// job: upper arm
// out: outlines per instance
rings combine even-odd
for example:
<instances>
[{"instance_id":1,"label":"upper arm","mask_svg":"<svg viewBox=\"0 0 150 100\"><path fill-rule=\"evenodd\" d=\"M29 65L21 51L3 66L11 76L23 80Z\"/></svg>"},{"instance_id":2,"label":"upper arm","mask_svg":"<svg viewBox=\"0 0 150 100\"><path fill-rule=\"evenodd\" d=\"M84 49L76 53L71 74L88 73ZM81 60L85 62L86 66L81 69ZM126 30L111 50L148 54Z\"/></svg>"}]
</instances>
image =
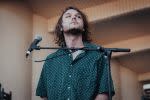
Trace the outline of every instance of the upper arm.
<instances>
[{"instance_id":1,"label":"upper arm","mask_svg":"<svg viewBox=\"0 0 150 100\"><path fill-rule=\"evenodd\" d=\"M45 97L47 97L47 91L46 86L47 88L46 83L46 74L45 69L46 65L44 64L43 66L39 80L36 91L36 96Z\"/></svg>"},{"instance_id":2,"label":"upper arm","mask_svg":"<svg viewBox=\"0 0 150 100\"><path fill-rule=\"evenodd\" d=\"M99 79L98 83L99 81L98 85L99 83L99 92L98 90L99 94L103 94L107 93L108 95L109 91L109 87L108 82L111 84L110 91L111 89L111 95L112 97L115 93L114 90L113 79L112 81L111 70L109 73L108 67L109 69L109 65L106 58L104 57L104 53L101 57L99 64L98 68L99 67L98 75ZM108 80L108 72L110 76L109 77L110 80Z\"/></svg>"}]
</instances>

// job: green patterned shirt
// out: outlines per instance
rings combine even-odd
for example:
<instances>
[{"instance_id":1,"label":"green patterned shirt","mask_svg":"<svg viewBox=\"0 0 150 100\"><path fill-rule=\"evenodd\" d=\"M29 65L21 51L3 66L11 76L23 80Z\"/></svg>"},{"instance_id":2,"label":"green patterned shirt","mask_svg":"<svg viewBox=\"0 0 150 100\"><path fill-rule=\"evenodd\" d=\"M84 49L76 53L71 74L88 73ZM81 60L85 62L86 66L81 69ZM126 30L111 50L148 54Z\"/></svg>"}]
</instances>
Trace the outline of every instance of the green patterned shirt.
<instances>
[{"instance_id":1,"label":"green patterned shirt","mask_svg":"<svg viewBox=\"0 0 150 100\"><path fill-rule=\"evenodd\" d=\"M102 52L98 51L85 51L77 56L73 61L72 56L68 50L58 50L54 53L49 55L46 59L47 59L44 64L41 74L37 88L36 93L37 96L46 97L50 100L94 100L97 94L108 93L108 89L107 70L108 65L104 59L104 55ZM97 48L97 46L93 44L89 43L84 43L84 46L90 48ZM114 88L113 83L111 78L111 89L112 97L114 94Z\"/></svg>"}]
</instances>

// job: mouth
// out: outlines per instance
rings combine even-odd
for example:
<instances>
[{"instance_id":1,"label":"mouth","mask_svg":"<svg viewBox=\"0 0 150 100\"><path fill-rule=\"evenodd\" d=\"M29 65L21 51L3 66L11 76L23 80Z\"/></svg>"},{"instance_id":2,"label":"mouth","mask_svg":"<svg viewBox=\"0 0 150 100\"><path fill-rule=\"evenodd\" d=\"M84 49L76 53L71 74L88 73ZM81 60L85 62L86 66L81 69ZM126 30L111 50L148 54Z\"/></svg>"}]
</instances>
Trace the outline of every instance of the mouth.
<instances>
[{"instance_id":1,"label":"mouth","mask_svg":"<svg viewBox=\"0 0 150 100\"><path fill-rule=\"evenodd\" d=\"M75 24L74 25L79 23L77 22L71 22L71 24Z\"/></svg>"}]
</instances>

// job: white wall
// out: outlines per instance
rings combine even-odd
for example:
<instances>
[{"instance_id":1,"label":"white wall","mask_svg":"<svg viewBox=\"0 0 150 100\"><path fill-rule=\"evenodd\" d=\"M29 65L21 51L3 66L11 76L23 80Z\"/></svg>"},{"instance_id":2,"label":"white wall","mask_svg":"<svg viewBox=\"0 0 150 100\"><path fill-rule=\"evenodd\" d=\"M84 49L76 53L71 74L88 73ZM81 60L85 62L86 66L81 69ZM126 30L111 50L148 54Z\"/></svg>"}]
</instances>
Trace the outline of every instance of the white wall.
<instances>
[{"instance_id":1,"label":"white wall","mask_svg":"<svg viewBox=\"0 0 150 100\"><path fill-rule=\"evenodd\" d=\"M32 34L32 13L31 11L25 3L13 2L8 2L2 3L1 1L0 6L0 82L7 92L12 91L12 100L31 100L31 73L32 69L31 65L31 61L26 59L25 56L25 50L27 49L28 45L31 40Z\"/></svg>"},{"instance_id":2,"label":"white wall","mask_svg":"<svg viewBox=\"0 0 150 100\"><path fill-rule=\"evenodd\" d=\"M38 34L38 35L42 36L42 40L40 44L40 46L44 47L55 46L53 39L54 39L53 35L49 33L48 32L48 23L47 19L46 19L42 17L37 15L33 15L33 39L34 37L34 36ZM38 60L45 59L47 55L55 51L53 50L41 50L39 51L34 51L32 57L32 100L41 100L41 98L36 96L35 95L36 88L39 80L39 78L43 65L44 62L38 63L33 61Z\"/></svg>"},{"instance_id":3,"label":"white wall","mask_svg":"<svg viewBox=\"0 0 150 100\"><path fill-rule=\"evenodd\" d=\"M140 84L138 80L138 74L127 68L123 67L121 67L120 70L121 87L121 100L141 100L141 89Z\"/></svg>"},{"instance_id":4,"label":"white wall","mask_svg":"<svg viewBox=\"0 0 150 100\"><path fill-rule=\"evenodd\" d=\"M121 88L120 75L120 66L118 62L114 59L112 59L111 62L111 70L113 82L114 83L115 95L113 98L113 100L121 100Z\"/></svg>"}]
</instances>

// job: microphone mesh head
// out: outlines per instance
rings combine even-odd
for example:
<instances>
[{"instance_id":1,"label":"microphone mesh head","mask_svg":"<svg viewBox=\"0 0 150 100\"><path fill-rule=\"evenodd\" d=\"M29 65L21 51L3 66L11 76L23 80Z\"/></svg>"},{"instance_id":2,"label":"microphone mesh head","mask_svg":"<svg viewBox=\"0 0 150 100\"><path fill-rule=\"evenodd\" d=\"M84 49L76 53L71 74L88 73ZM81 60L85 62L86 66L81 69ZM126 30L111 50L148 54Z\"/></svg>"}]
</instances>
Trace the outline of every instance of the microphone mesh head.
<instances>
[{"instance_id":1,"label":"microphone mesh head","mask_svg":"<svg viewBox=\"0 0 150 100\"><path fill-rule=\"evenodd\" d=\"M42 40L42 37L39 35L35 35L35 38L33 39L36 39L40 41Z\"/></svg>"}]
</instances>

